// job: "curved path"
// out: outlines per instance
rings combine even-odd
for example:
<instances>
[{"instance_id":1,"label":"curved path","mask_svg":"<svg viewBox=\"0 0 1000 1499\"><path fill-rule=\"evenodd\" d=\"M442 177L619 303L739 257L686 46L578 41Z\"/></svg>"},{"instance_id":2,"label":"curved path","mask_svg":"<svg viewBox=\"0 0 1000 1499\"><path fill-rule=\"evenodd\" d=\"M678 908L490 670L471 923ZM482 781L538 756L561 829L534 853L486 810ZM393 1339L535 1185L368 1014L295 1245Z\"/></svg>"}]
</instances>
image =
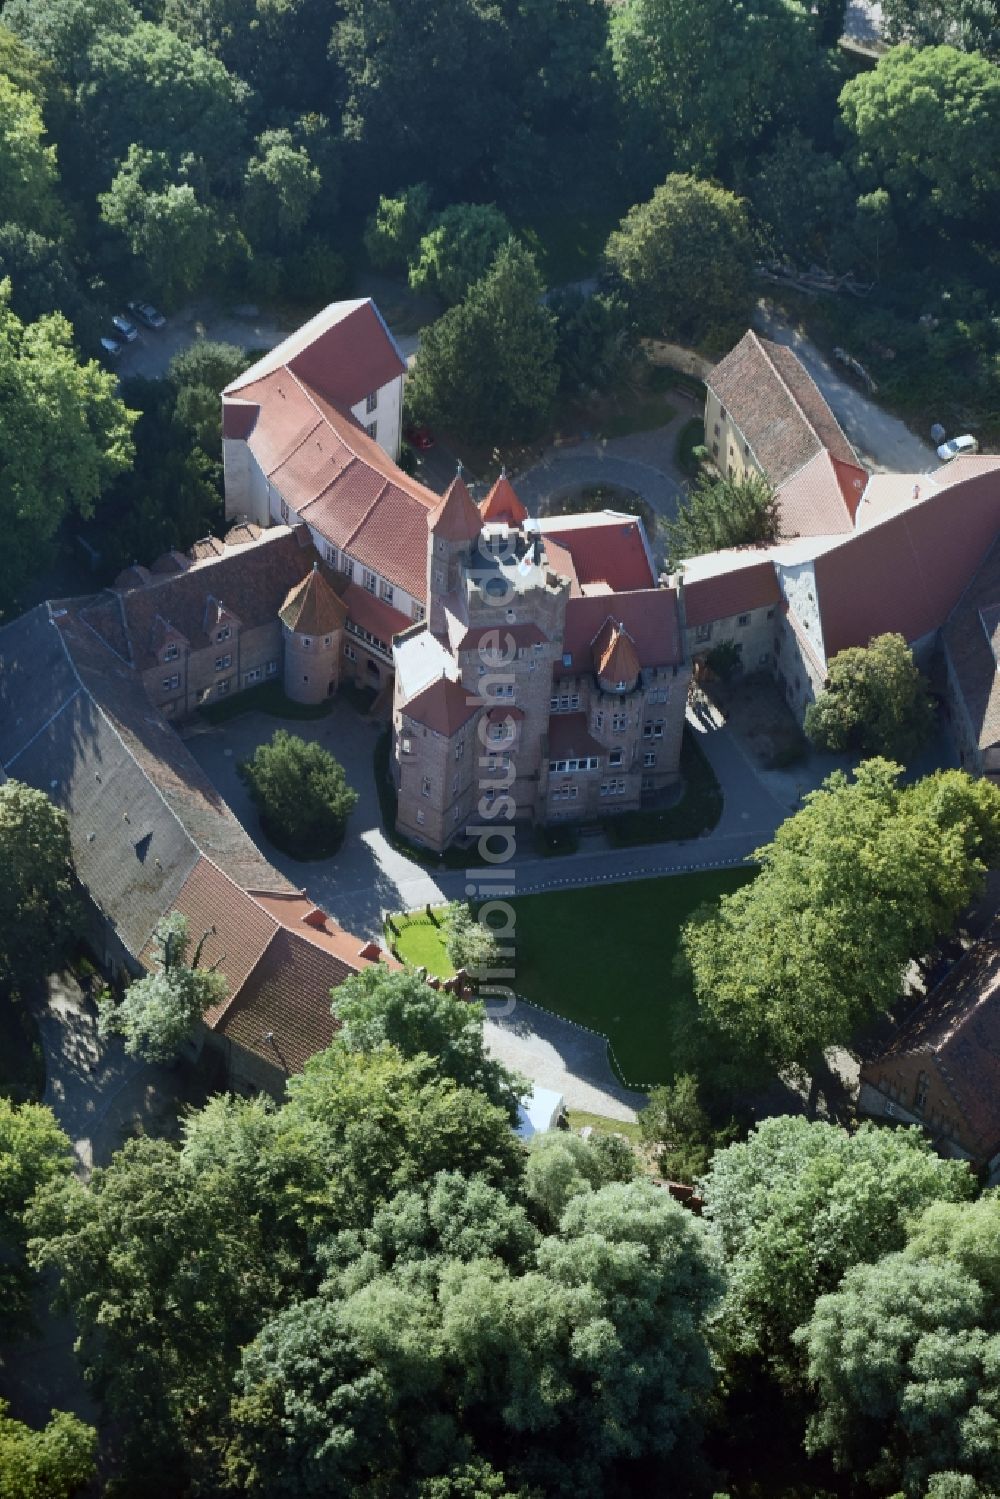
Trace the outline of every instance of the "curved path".
<instances>
[{"instance_id":1,"label":"curved path","mask_svg":"<svg viewBox=\"0 0 1000 1499\"><path fill-rule=\"evenodd\" d=\"M600 444L587 443L566 451L558 449L549 450L541 462L515 477L518 495L531 513L537 513L543 503L584 487L611 484L641 495L662 517L674 517L680 489L678 480L649 462L623 455Z\"/></svg>"}]
</instances>

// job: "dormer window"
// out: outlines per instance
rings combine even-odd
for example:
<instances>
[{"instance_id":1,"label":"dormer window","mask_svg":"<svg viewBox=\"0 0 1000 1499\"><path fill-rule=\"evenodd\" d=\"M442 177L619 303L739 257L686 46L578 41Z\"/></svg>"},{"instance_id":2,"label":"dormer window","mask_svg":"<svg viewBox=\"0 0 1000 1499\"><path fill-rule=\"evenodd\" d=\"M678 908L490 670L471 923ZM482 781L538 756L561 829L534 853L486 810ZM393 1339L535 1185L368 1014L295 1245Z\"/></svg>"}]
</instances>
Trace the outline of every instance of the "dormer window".
<instances>
[{"instance_id":1,"label":"dormer window","mask_svg":"<svg viewBox=\"0 0 1000 1499\"><path fill-rule=\"evenodd\" d=\"M626 681L620 680L615 685L615 692L624 693L627 689L628 685Z\"/></svg>"},{"instance_id":2,"label":"dormer window","mask_svg":"<svg viewBox=\"0 0 1000 1499\"><path fill-rule=\"evenodd\" d=\"M164 662L170 662L178 659L179 655L179 646L175 643L171 643L166 646L162 658Z\"/></svg>"},{"instance_id":3,"label":"dormer window","mask_svg":"<svg viewBox=\"0 0 1000 1499\"><path fill-rule=\"evenodd\" d=\"M216 642L221 643L229 639L232 633L231 626L227 625L219 629L216 633Z\"/></svg>"}]
</instances>

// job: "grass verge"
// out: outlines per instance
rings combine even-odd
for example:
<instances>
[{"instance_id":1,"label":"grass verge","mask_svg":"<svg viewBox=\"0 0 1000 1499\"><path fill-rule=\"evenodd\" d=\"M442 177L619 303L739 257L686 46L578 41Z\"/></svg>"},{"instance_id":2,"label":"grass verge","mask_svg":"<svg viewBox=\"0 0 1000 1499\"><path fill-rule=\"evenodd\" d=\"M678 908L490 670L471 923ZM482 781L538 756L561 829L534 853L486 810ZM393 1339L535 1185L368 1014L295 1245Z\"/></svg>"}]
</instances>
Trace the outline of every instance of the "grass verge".
<instances>
[{"instance_id":1,"label":"grass verge","mask_svg":"<svg viewBox=\"0 0 1000 1499\"><path fill-rule=\"evenodd\" d=\"M631 1143L638 1144L642 1141L639 1123L618 1120L580 1110L568 1109L567 1114L570 1126L574 1132L589 1126L596 1134L616 1134L625 1136Z\"/></svg>"},{"instance_id":2,"label":"grass verge","mask_svg":"<svg viewBox=\"0 0 1000 1499\"><path fill-rule=\"evenodd\" d=\"M673 841L697 838L717 825L723 809L723 796L714 772L690 729L685 726L680 757L680 770L684 783L684 791L680 800L675 806L659 811L640 810L605 819L604 830L612 846L625 847L665 841Z\"/></svg>"}]
</instances>

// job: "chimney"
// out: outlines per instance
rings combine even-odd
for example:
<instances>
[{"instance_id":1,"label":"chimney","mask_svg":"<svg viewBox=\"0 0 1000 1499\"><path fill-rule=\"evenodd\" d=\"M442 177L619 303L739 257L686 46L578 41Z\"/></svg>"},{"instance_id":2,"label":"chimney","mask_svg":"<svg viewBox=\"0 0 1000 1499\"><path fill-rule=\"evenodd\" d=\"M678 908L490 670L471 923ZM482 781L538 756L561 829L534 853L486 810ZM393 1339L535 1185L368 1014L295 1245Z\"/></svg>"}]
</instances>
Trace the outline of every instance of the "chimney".
<instances>
[{"instance_id":1,"label":"chimney","mask_svg":"<svg viewBox=\"0 0 1000 1499\"><path fill-rule=\"evenodd\" d=\"M919 500L920 496L920 485L918 483L913 485L912 498L915 501Z\"/></svg>"}]
</instances>

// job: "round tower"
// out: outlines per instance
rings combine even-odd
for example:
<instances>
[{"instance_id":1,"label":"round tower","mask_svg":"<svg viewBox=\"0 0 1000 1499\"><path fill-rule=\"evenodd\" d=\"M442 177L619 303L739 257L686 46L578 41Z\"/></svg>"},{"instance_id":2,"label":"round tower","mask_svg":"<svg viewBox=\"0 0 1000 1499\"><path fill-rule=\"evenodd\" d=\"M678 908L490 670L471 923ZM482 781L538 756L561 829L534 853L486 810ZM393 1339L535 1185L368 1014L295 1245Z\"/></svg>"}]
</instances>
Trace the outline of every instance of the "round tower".
<instances>
[{"instance_id":1,"label":"round tower","mask_svg":"<svg viewBox=\"0 0 1000 1499\"><path fill-rule=\"evenodd\" d=\"M320 572L315 562L312 571L289 592L279 613L284 640L284 684L286 695L293 701L305 704L317 704L335 692L339 683L339 675L347 608Z\"/></svg>"}]
</instances>

